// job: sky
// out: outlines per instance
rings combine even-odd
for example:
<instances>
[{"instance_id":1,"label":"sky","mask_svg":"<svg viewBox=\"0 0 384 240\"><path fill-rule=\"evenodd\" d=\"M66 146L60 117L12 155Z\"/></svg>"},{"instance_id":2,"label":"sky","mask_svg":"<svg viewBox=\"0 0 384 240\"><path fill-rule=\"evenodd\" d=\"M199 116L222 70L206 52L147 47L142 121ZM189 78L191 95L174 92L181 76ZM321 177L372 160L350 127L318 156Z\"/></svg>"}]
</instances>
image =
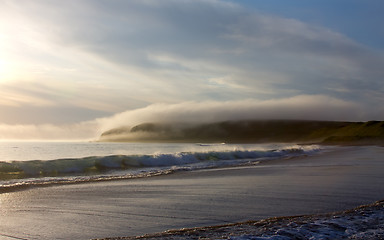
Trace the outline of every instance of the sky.
<instances>
[{"instance_id":1,"label":"sky","mask_svg":"<svg viewBox=\"0 0 384 240\"><path fill-rule=\"evenodd\" d=\"M178 121L202 122L243 119L293 119L355 121L384 120L384 29L383 0L236 0L74 0L59 1L41 0L0 0L0 139L96 139L103 131L120 126L132 126L141 122Z\"/></svg>"}]
</instances>

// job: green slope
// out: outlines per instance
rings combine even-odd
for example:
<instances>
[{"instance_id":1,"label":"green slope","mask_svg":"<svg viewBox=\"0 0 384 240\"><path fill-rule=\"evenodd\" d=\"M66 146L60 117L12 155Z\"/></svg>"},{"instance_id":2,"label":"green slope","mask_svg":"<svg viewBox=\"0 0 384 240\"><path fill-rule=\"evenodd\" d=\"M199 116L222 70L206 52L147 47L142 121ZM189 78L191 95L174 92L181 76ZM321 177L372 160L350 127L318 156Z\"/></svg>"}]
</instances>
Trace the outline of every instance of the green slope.
<instances>
[{"instance_id":1,"label":"green slope","mask_svg":"<svg viewBox=\"0 0 384 240\"><path fill-rule=\"evenodd\" d=\"M346 142L351 143L371 144L380 143L384 141L384 122L380 121L370 121L368 122L361 122L351 123L344 127L334 130L328 137L323 140L324 143L342 143Z\"/></svg>"}]
</instances>

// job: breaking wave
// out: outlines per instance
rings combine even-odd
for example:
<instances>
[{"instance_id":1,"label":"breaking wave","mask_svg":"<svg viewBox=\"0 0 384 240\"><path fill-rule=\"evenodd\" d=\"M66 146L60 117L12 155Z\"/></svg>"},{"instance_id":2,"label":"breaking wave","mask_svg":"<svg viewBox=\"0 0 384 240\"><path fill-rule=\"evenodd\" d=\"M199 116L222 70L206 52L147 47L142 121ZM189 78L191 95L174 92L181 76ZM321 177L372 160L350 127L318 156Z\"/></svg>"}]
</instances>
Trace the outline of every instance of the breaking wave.
<instances>
[{"instance_id":1,"label":"breaking wave","mask_svg":"<svg viewBox=\"0 0 384 240\"><path fill-rule=\"evenodd\" d=\"M100 181L147 177L158 175L168 174L176 171L223 167L228 166L234 166L248 164L253 164L270 159L289 157L311 154L320 150L317 146L297 146L287 148L271 150L246 150L224 151L192 152L183 152L171 154L133 155L120 155L96 156L77 158L70 158L51 160L40 160L20 161L0 162L0 191L2 192L24 187L57 184L67 184L92 181Z\"/></svg>"}]
</instances>

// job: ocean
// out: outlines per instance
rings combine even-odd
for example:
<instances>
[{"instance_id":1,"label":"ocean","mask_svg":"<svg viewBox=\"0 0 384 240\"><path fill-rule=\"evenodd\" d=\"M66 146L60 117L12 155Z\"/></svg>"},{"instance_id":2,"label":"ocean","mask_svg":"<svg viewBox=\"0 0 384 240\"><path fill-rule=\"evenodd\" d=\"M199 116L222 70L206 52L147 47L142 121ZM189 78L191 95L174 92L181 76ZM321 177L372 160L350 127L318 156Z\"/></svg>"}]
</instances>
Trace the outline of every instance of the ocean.
<instances>
[{"instance_id":1,"label":"ocean","mask_svg":"<svg viewBox=\"0 0 384 240\"><path fill-rule=\"evenodd\" d=\"M384 239L384 206L382 201L369 204L382 198L384 193L382 169L384 165L382 158L384 151L383 147L367 146L351 146L347 147L287 144L163 143L111 143L89 142L0 142L0 189L1 215L0 238L11 239L126 239L120 237L146 235L147 239L196 239L200 238L245 240L252 239ZM369 205L345 211L363 204Z\"/></svg>"},{"instance_id":2,"label":"ocean","mask_svg":"<svg viewBox=\"0 0 384 240\"><path fill-rule=\"evenodd\" d=\"M179 171L192 171L200 169L217 168L254 164L272 159L314 154L325 149L316 145L307 145L303 146L292 144L235 144L215 143L211 144L197 143L111 143L89 142L0 142L0 192L6 192L33 186L43 186L59 184L70 184L86 182L119 180L120 179L141 178L173 173Z\"/></svg>"}]
</instances>

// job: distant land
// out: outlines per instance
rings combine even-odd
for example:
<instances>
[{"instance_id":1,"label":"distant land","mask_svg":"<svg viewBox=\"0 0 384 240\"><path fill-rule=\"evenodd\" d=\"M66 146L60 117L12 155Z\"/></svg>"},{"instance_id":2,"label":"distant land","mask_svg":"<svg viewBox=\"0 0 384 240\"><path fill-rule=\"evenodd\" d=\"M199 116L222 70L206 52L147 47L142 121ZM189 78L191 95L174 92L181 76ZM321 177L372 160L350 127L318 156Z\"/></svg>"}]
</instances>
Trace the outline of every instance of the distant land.
<instances>
[{"instance_id":1,"label":"distant land","mask_svg":"<svg viewBox=\"0 0 384 240\"><path fill-rule=\"evenodd\" d=\"M285 120L241 120L239 121L226 121L220 122L199 124L185 123L145 123L137 125L133 127L121 127L112 129L103 133L100 137L98 141L107 142L182 142L205 143L266 143L270 142L293 143L305 143L362 145L373 144L384 145L384 121L353 122L323 121Z\"/></svg>"}]
</instances>

